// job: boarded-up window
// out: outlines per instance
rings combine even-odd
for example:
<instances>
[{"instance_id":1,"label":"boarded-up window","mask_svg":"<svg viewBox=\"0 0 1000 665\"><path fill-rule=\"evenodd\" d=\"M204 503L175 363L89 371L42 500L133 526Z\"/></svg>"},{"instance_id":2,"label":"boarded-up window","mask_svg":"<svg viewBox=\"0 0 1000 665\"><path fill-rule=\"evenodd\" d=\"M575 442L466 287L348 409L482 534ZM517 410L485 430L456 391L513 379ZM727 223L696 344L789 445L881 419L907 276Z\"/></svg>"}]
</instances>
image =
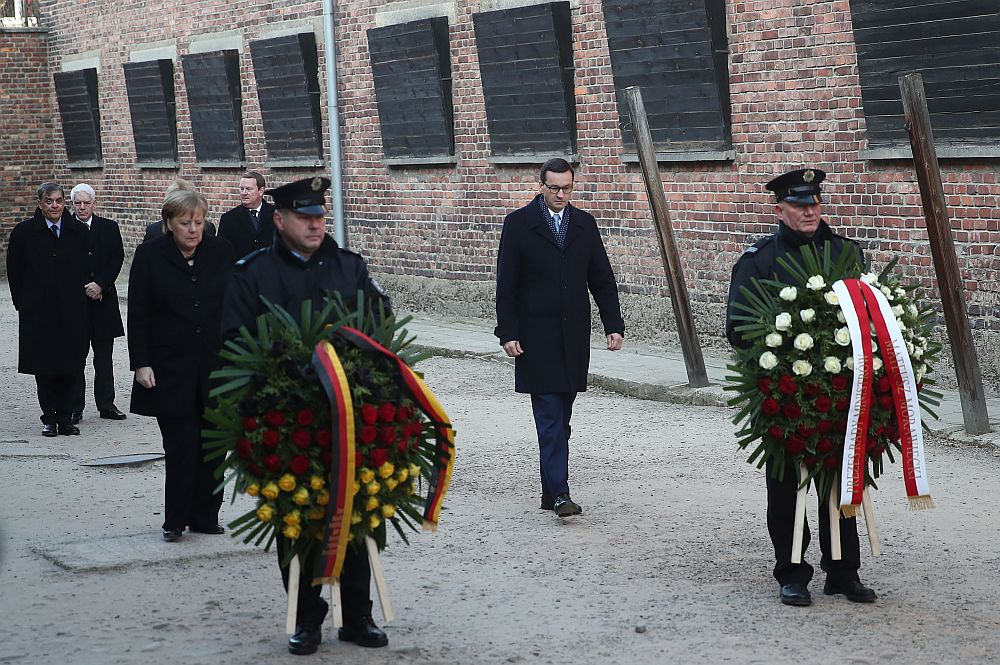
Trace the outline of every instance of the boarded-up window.
<instances>
[{"instance_id":1,"label":"boarded-up window","mask_svg":"<svg viewBox=\"0 0 1000 665\"><path fill-rule=\"evenodd\" d=\"M1000 136L1000 6L995 0L909 1L887 0L850 0L866 124L870 148L904 146L910 144L903 125L903 114L898 77L918 71L922 75L936 143L948 144L994 144Z\"/></svg>"},{"instance_id":2,"label":"boarded-up window","mask_svg":"<svg viewBox=\"0 0 1000 665\"><path fill-rule=\"evenodd\" d=\"M572 43L569 2L556 2L512 9L474 14L474 27L492 151L493 156L513 155L568 154L575 152L576 131Z\"/></svg>"},{"instance_id":3,"label":"boarded-up window","mask_svg":"<svg viewBox=\"0 0 1000 665\"><path fill-rule=\"evenodd\" d=\"M138 163L174 162L177 158L176 110L173 61L167 59L123 64L136 156Z\"/></svg>"},{"instance_id":4,"label":"boarded-up window","mask_svg":"<svg viewBox=\"0 0 1000 665\"><path fill-rule=\"evenodd\" d=\"M628 122L629 112L623 89L632 86L640 87L654 145L657 151L668 152L723 150L731 146L728 74L728 43L726 33L724 0L603 0L603 10L620 117L622 121L622 141L628 147L634 146L634 137Z\"/></svg>"},{"instance_id":5,"label":"boarded-up window","mask_svg":"<svg viewBox=\"0 0 1000 665\"><path fill-rule=\"evenodd\" d=\"M239 66L239 53L234 50L186 55L182 61L197 162L240 162L245 158L242 126Z\"/></svg>"},{"instance_id":6,"label":"boarded-up window","mask_svg":"<svg viewBox=\"0 0 1000 665\"><path fill-rule=\"evenodd\" d=\"M452 91L447 18L437 17L368 30L368 44L375 87L384 153L386 157L428 157L454 155L454 141Z\"/></svg>"},{"instance_id":7,"label":"boarded-up window","mask_svg":"<svg viewBox=\"0 0 1000 665\"><path fill-rule=\"evenodd\" d=\"M99 105L98 100L98 79L96 69L91 68L80 70L54 73L54 79L66 150L69 164L99 162L102 158Z\"/></svg>"},{"instance_id":8,"label":"boarded-up window","mask_svg":"<svg viewBox=\"0 0 1000 665\"><path fill-rule=\"evenodd\" d=\"M310 158L322 158L323 139L320 100L317 47L314 34L310 32L250 42L250 47L268 155L271 160L280 160Z\"/></svg>"}]
</instances>

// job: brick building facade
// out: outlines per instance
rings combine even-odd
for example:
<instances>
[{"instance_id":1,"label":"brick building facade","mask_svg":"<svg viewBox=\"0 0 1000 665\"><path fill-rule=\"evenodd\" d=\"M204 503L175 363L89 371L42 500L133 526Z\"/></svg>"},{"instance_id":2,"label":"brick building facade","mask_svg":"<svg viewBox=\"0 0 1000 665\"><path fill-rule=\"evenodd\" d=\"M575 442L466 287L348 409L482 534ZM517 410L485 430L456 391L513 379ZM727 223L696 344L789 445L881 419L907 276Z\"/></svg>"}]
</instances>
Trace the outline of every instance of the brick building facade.
<instances>
[{"instance_id":1,"label":"brick building facade","mask_svg":"<svg viewBox=\"0 0 1000 665\"><path fill-rule=\"evenodd\" d=\"M621 129L628 129L616 96L628 62L647 63L647 56L615 45L644 22L669 32L669 20L654 13L663 4L695 18L682 34L706 40L717 63L715 89L708 91L725 126L713 149L660 133L661 170L702 343L721 345L722 318L730 268L744 247L771 229L775 217L762 183L784 170L812 164L829 172L825 218L840 231L859 240L876 267L900 254L902 270L936 294L916 178L891 113L880 110L876 79L896 54L878 52L887 20L899 22L891 3L865 3L874 13L853 16L850 0L732 0L727 3L710 0L571 0L550 11L557 28L565 5L571 54L568 122L579 175L575 203L596 215L621 285L629 330L648 342L672 344L672 315L641 176ZM236 183L243 166L260 168L272 183L283 182L321 170L304 160L275 160L271 154L254 69L262 60L253 43L292 34L314 33L323 127L326 121L320 1L269 2L182 0L150 12L145 2L100 0L88 4L88 21L78 21L76 1L50 0L39 22L48 32L2 36L30 43L0 52L5 124L13 122L26 139L4 144L3 224L31 212L24 195L48 171L62 183L91 182L98 191L100 211L120 221L129 250L138 241L143 224L156 218L164 189L177 175L191 180L210 197L213 217L237 203ZM339 5L336 17L345 204L349 239L404 307L490 318L496 249L504 213L525 204L536 191L537 168L545 155L515 148L499 155L486 65L482 14L515 27L532 0L456 0L452 2L352 0ZM937 115L961 119L942 133L942 173L969 309L986 380L995 384L1000 374L1000 214L995 112ZM372 31L431 19L446 20L443 75L451 154L393 159L382 138L392 106L379 107L372 61ZM239 68L239 117L244 159L210 163L196 154L183 59L216 49L233 51ZM143 165L137 158L123 64L142 61L141 55L173 61L176 131L176 163ZM101 158L97 166L69 166L52 75L82 68L96 69ZM995 49L985 48L957 64L969 71L994 67L978 77L985 105L996 104ZM979 44L972 36L940 38L955 21L918 15L915 19L941 27L927 38L949 53ZM974 17L976 2L964 2L977 29L992 40L998 28L996 12ZM649 114L663 108L670 124L676 102L644 87ZM9 57L28 60L23 86L7 65ZM663 37L656 48L684 55L684 48ZM630 12L654 11L650 20L627 23ZM519 131L530 141L534 120L526 117ZM48 75L41 78L39 56L47 46ZM323 159L329 155L325 131L320 138ZM917 27L898 28L919 37Z\"/></svg>"}]
</instances>

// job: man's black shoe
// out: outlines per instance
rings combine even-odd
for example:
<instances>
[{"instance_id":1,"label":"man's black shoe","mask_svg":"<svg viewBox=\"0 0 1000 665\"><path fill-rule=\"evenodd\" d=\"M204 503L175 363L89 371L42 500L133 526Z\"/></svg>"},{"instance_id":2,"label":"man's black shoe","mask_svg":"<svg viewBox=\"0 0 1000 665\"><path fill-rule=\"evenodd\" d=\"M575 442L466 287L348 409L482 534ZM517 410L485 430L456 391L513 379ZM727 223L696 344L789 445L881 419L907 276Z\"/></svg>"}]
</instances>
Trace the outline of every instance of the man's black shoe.
<instances>
[{"instance_id":1,"label":"man's black shoe","mask_svg":"<svg viewBox=\"0 0 1000 665\"><path fill-rule=\"evenodd\" d=\"M58 435L57 426L54 424L43 424L42 435L46 437L54 437Z\"/></svg>"},{"instance_id":2,"label":"man's black shoe","mask_svg":"<svg viewBox=\"0 0 1000 665\"><path fill-rule=\"evenodd\" d=\"M70 422L72 425L76 425L80 423L83 419L82 415L82 411L73 411L71 413Z\"/></svg>"},{"instance_id":3,"label":"man's black shoe","mask_svg":"<svg viewBox=\"0 0 1000 665\"><path fill-rule=\"evenodd\" d=\"M174 542L178 540L182 537L183 533L183 529L163 529L163 540L167 542Z\"/></svg>"},{"instance_id":4,"label":"man's black shoe","mask_svg":"<svg viewBox=\"0 0 1000 665\"><path fill-rule=\"evenodd\" d=\"M76 425L71 424L67 425L58 425L58 434L63 435L80 435L80 429Z\"/></svg>"},{"instance_id":5,"label":"man's black shoe","mask_svg":"<svg viewBox=\"0 0 1000 665\"><path fill-rule=\"evenodd\" d=\"M127 415L123 412L119 410L116 406L112 405L110 409L100 411L100 418L104 419L119 420L123 420L127 418Z\"/></svg>"},{"instance_id":6,"label":"man's black shoe","mask_svg":"<svg viewBox=\"0 0 1000 665\"><path fill-rule=\"evenodd\" d=\"M871 589L864 586L860 581L854 580L848 580L844 581L836 580L832 580L828 578L825 583L824 588L824 594L829 595L844 594L851 602L866 603L871 603L875 601L877 597L876 593Z\"/></svg>"},{"instance_id":7,"label":"man's black shoe","mask_svg":"<svg viewBox=\"0 0 1000 665\"><path fill-rule=\"evenodd\" d=\"M542 510L553 510L554 501L553 498L543 493L541 497L540 508Z\"/></svg>"},{"instance_id":8,"label":"man's black shoe","mask_svg":"<svg viewBox=\"0 0 1000 665\"><path fill-rule=\"evenodd\" d=\"M811 596L805 584L799 584L793 583L781 586L780 593L781 603L792 606L809 606L811 603Z\"/></svg>"},{"instance_id":9,"label":"man's black shoe","mask_svg":"<svg viewBox=\"0 0 1000 665\"><path fill-rule=\"evenodd\" d=\"M322 643L321 626L313 624L299 624L296 628L296 632L289 638L288 645L288 649L291 654L298 655L310 655L317 651L318 645Z\"/></svg>"},{"instance_id":10,"label":"man's black shoe","mask_svg":"<svg viewBox=\"0 0 1000 665\"><path fill-rule=\"evenodd\" d=\"M387 636L374 622L370 614L354 619L345 619L344 626L339 629L338 640L353 642L360 646L372 648L383 647L388 644Z\"/></svg>"},{"instance_id":11,"label":"man's black shoe","mask_svg":"<svg viewBox=\"0 0 1000 665\"><path fill-rule=\"evenodd\" d=\"M582 508L571 499L569 493L565 493L558 496L555 500L553 505L553 509L556 514L561 517L567 517L571 515L577 515L582 513Z\"/></svg>"},{"instance_id":12,"label":"man's black shoe","mask_svg":"<svg viewBox=\"0 0 1000 665\"><path fill-rule=\"evenodd\" d=\"M189 526L189 530L192 532L213 535L220 535L225 533L225 528L219 524L206 526L194 525Z\"/></svg>"}]
</instances>

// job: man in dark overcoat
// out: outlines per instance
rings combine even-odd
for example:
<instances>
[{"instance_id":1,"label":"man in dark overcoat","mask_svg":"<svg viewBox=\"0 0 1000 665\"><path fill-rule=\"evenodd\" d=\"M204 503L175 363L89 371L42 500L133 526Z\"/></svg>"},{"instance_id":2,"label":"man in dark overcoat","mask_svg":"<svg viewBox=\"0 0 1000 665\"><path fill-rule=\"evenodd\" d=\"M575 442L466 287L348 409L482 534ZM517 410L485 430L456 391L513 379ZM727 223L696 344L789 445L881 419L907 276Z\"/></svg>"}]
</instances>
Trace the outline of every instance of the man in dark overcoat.
<instances>
[{"instance_id":1,"label":"man in dark overcoat","mask_svg":"<svg viewBox=\"0 0 1000 665\"><path fill-rule=\"evenodd\" d=\"M509 214L504 222L498 255L495 333L508 356L515 358L515 391L530 394L540 451L541 508L553 510L561 517L582 513L582 508L570 498L568 479L568 442L571 433L570 418L577 393L586 390L590 356L591 310L588 290L597 304L607 342L607 350L621 350L625 327L621 312L616 281L594 217L570 204L575 172L567 161L558 158L547 161L540 170L539 195L526 206Z\"/></svg>"},{"instance_id":2,"label":"man in dark overcoat","mask_svg":"<svg viewBox=\"0 0 1000 665\"><path fill-rule=\"evenodd\" d=\"M227 239L233 245L237 258L241 258L261 248L270 247L273 241L275 228L273 220L274 206L263 200L265 189L265 179L258 171L246 171L239 180L239 190L241 204L223 213L220 219L218 230L219 236Z\"/></svg>"},{"instance_id":3,"label":"man in dark overcoat","mask_svg":"<svg viewBox=\"0 0 1000 665\"><path fill-rule=\"evenodd\" d=\"M834 262L846 251L856 252L859 262L864 263L863 253L853 241L833 232L821 217L821 184L827 174L819 169L797 169L772 179L765 187L775 195L775 211L778 224L774 233L758 241L744 252L733 268L728 300L726 331L728 340L735 346L746 349L750 345L735 328L742 322L733 317L745 313L735 305L747 302L739 287L744 286L753 291L753 280L775 279L786 284L792 283L791 275L778 261L784 257L794 258L801 264L803 247L810 246L821 253L828 242ZM781 481L774 476L773 462L769 459L765 470L767 493L767 524L776 559L773 575L780 585L779 598L784 605L807 606L812 603L807 586L813 576L813 567L804 560L796 564L791 559L798 474L786 470ZM821 499L819 514L819 530L822 568L826 574L824 594L844 594L850 601L867 603L876 600L876 593L859 582L860 550L855 518L840 518L841 560L832 560L829 512ZM806 550L810 542L810 532L807 524L803 534L802 551Z\"/></svg>"},{"instance_id":4,"label":"man in dark overcoat","mask_svg":"<svg viewBox=\"0 0 1000 665\"><path fill-rule=\"evenodd\" d=\"M124 259L123 242L117 222L94 214L96 203L96 192L90 184L80 183L72 189L70 195L75 218L90 228L88 258L89 281L84 287L88 299L87 316L89 343L93 353L95 402L101 419L123 420L127 416L115 406L115 382L113 364L113 347L115 338L125 336L115 282L120 274ZM75 424L80 422L85 404L85 373L82 367L75 383L72 419Z\"/></svg>"},{"instance_id":5,"label":"man in dark overcoat","mask_svg":"<svg viewBox=\"0 0 1000 665\"><path fill-rule=\"evenodd\" d=\"M73 384L84 363L87 351L86 304L84 285L88 282L87 271L88 231L65 207L65 197L62 187L53 183L45 183L37 190L38 204L33 217L16 224L9 237L6 261L7 276L14 306L19 316L18 373L35 375L44 436L77 435L81 432L71 421L71 409Z\"/></svg>"}]
</instances>

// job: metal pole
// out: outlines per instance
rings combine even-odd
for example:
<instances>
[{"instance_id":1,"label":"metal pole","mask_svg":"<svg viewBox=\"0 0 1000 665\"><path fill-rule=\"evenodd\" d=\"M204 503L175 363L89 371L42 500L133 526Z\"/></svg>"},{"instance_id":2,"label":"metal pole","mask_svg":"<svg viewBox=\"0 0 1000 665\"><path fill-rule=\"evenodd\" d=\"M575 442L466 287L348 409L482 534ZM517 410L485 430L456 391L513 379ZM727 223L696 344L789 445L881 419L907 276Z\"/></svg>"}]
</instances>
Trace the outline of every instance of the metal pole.
<instances>
[{"instance_id":1,"label":"metal pole","mask_svg":"<svg viewBox=\"0 0 1000 665\"><path fill-rule=\"evenodd\" d=\"M640 88L628 87L625 92L628 101L638 155L652 211L664 269L668 283L690 387L705 387L709 384L702 353L692 315L679 255L674 238L665 195L659 173Z\"/></svg>"},{"instance_id":2,"label":"metal pole","mask_svg":"<svg viewBox=\"0 0 1000 665\"><path fill-rule=\"evenodd\" d=\"M329 132L332 209L334 220L334 238L341 247L347 248L347 237L344 213L342 171L342 162L337 89L335 36L334 29L334 11L333 0L323 0L324 46L325 50L327 103Z\"/></svg>"},{"instance_id":3,"label":"metal pole","mask_svg":"<svg viewBox=\"0 0 1000 665\"><path fill-rule=\"evenodd\" d=\"M961 277L951 230L922 78L921 74L909 74L898 79L904 108L905 127L909 135L935 271L955 367L966 432L973 435L991 432L976 347L973 341L967 313Z\"/></svg>"}]
</instances>

